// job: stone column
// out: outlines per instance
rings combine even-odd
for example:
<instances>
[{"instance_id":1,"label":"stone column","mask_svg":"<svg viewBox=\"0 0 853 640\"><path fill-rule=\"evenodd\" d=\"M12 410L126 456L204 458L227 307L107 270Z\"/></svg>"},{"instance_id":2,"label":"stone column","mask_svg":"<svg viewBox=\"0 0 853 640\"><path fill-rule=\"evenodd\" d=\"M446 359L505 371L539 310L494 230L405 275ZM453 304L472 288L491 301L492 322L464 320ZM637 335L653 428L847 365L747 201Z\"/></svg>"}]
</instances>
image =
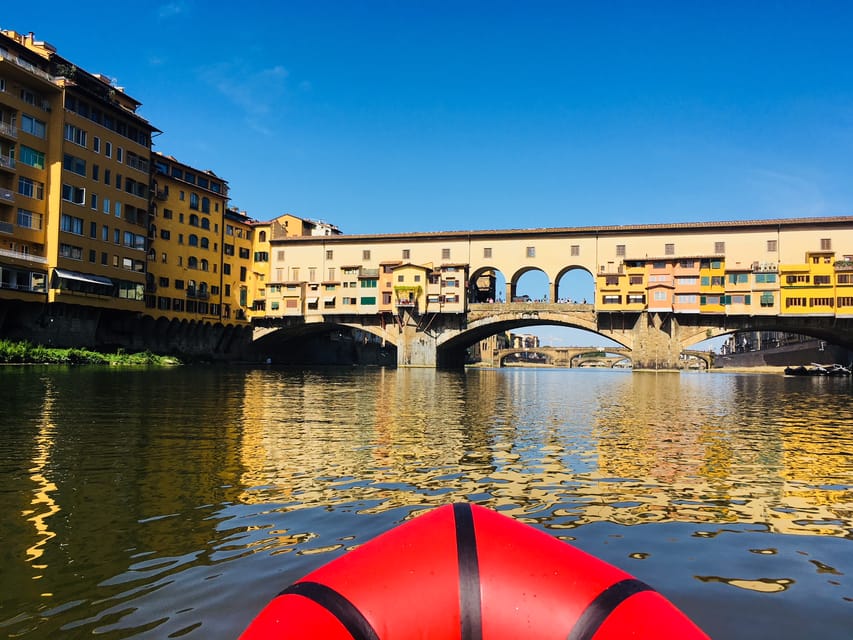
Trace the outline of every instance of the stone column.
<instances>
[{"instance_id":1,"label":"stone column","mask_svg":"<svg viewBox=\"0 0 853 640\"><path fill-rule=\"evenodd\" d=\"M670 370L679 369L682 348L679 333L680 328L674 315L670 313L643 312L638 317L633 330L633 347L632 356L634 369Z\"/></svg>"}]
</instances>

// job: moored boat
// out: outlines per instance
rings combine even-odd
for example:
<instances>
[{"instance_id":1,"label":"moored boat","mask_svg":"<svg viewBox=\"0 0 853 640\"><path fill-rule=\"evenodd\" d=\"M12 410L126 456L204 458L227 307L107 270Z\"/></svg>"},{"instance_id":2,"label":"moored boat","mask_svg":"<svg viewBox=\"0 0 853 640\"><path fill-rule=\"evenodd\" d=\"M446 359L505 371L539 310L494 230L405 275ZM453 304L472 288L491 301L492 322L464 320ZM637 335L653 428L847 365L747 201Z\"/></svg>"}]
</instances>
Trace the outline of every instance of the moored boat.
<instances>
[{"instance_id":1,"label":"moored boat","mask_svg":"<svg viewBox=\"0 0 853 640\"><path fill-rule=\"evenodd\" d=\"M708 637L676 607L649 586L617 568L543 532L485 508L468 504L455 504L434 509L345 554L287 587L262 610L241 637L245 640L264 638L307 638L377 640L406 640L413 638L503 640L513 638L559 639L676 638L685 640Z\"/></svg>"},{"instance_id":2,"label":"moored boat","mask_svg":"<svg viewBox=\"0 0 853 640\"><path fill-rule=\"evenodd\" d=\"M852 374L849 368L839 364L830 364L828 365L813 363L808 367L804 366L790 367L786 367L784 371L785 375L802 376L848 376Z\"/></svg>"}]
</instances>

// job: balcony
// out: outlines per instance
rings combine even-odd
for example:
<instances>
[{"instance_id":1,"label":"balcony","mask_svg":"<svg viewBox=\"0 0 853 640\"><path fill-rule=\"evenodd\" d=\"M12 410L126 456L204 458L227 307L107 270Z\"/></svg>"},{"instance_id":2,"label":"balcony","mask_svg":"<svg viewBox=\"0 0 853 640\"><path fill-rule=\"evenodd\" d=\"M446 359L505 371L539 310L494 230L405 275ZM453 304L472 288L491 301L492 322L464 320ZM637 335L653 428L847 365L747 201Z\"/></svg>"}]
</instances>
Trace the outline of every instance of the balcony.
<instances>
[{"instance_id":1,"label":"balcony","mask_svg":"<svg viewBox=\"0 0 853 640\"><path fill-rule=\"evenodd\" d=\"M0 233L14 234L14 225L11 223L3 221L0 221Z\"/></svg>"},{"instance_id":2,"label":"balcony","mask_svg":"<svg viewBox=\"0 0 853 640\"><path fill-rule=\"evenodd\" d=\"M0 121L0 134L13 139L17 139L18 128L6 122Z\"/></svg>"},{"instance_id":3,"label":"balcony","mask_svg":"<svg viewBox=\"0 0 853 640\"><path fill-rule=\"evenodd\" d=\"M6 249L0 249L0 256L17 259L39 264L47 264L48 261L46 257L21 252L13 251Z\"/></svg>"},{"instance_id":4,"label":"balcony","mask_svg":"<svg viewBox=\"0 0 853 640\"><path fill-rule=\"evenodd\" d=\"M853 261L849 260L839 260L834 262L834 267L836 272L840 272L844 271L846 272L853 271Z\"/></svg>"},{"instance_id":5,"label":"balcony","mask_svg":"<svg viewBox=\"0 0 853 640\"><path fill-rule=\"evenodd\" d=\"M0 153L0 169L4 169L10 171L14 170L16 166L16 162L14 158L10 156L5 156Z\"/></svg>"},{"instance_id":6,"label":"balcony","mask_svg":"<svg viewBox=\"0 0 853 640\"><path fill-rule=\"evenodd\" d=\"M13 191L5 188L0 188L0 203L14 203L14 199L15 200Z\"/></svg>"}]
</instances>

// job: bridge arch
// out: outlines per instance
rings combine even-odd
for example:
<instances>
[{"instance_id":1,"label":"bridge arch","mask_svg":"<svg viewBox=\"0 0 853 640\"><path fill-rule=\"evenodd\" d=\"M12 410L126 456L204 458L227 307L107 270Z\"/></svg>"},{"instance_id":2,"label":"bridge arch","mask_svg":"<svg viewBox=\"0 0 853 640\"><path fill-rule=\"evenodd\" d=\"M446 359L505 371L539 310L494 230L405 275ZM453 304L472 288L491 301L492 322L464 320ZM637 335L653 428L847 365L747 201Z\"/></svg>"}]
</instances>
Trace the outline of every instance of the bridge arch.
<instances>
[{"instance_id":1,"label":"bridge arch","mask_svg":"<svg viewBox=\"0 0 853 640\"><path fill-rule=\"evenodd\" d=\"M502 301L505 295L505 275L498 268L488 265L477 268L470 274L468 282L468 301L471 303L485 303L489 302Z\"/></svg>"},{"instance_id":2,"label":"bridge arch","mask_svg":"<svg viewBox=\"0 0 853 640\"><path fill-rule=\"evenodd\" d=\"M590 306L576 305L583 308L570 311L537 308L545 305L517 305L483 305L484 309L478 313L470 313L468 323L464 330L439 336L436 341L437 362L442 366L448 366L463 361L466 349L479 341L496 334L530 326L552 325L584 330L614 341L624 347L628 347L613 338L599 333L594 312Z\"/></svg>"},{"instance_id":3,"label":"bridge arch","mask_svg":"<svg viewBox=\"0 0 853 640\"><path fill-rule=\"evenodd\" d=\"M526 265L517 269L512 275L508 284L508 301L515 301L524 293L518 289L523 277L535 274L541 274L545 279L544 293L546 297L550 297L553 291L553 283L549 274L541 267L534 265ZM529 296L533 298L538 296Z\"/></svg>"},{"instance_id":4,"label":"bridge arch","mask_svg":"<svg viewBox=\"0 0 853 640\"><path fill-rule=\"evenodd\" d=\"M586 266L575 264L571 264L560 269L554 278L554 289L553 293L555 301L565 300L586 301L593 303L595 295L595 276Z\"/></svg>"}]
</instances>

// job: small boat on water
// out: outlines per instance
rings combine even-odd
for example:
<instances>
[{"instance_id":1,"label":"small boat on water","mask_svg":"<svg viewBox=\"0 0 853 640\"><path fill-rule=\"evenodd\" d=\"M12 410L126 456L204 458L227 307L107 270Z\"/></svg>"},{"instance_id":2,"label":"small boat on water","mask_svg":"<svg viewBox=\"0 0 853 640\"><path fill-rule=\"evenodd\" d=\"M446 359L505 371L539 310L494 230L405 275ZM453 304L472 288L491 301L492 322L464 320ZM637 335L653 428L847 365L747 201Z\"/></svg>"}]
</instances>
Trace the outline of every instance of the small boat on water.
<instances>
[{"instance_id":1,"label":"small boat on water","mask_svg":"<svg viewBox=\"0 0 853 640\"><path fill-rule=\"evenodd\" d=\"M429 511L351 551L288 586L265 607L241 636L242 640L312 638L370 640L405 640L417 638L474 640L535 639L602 640L622 638L695 639L708 637L670 602L646 584L619 569L541 531L483 507L467 504L452 504Z\"/></svg>"},{"instance_id":2,"label":"small boat on water","mask_svg":"<svg viewBox=\"0 0 853 640\"><path fill-rule=\"evenodd\" d=\"M822 365L824 364L811 363L808 367L804 366L792 367L786 367L784 371L785 375L800 376L847 376L851 375L851 369L838 364Z\"/></svg>"}]
</instances>

